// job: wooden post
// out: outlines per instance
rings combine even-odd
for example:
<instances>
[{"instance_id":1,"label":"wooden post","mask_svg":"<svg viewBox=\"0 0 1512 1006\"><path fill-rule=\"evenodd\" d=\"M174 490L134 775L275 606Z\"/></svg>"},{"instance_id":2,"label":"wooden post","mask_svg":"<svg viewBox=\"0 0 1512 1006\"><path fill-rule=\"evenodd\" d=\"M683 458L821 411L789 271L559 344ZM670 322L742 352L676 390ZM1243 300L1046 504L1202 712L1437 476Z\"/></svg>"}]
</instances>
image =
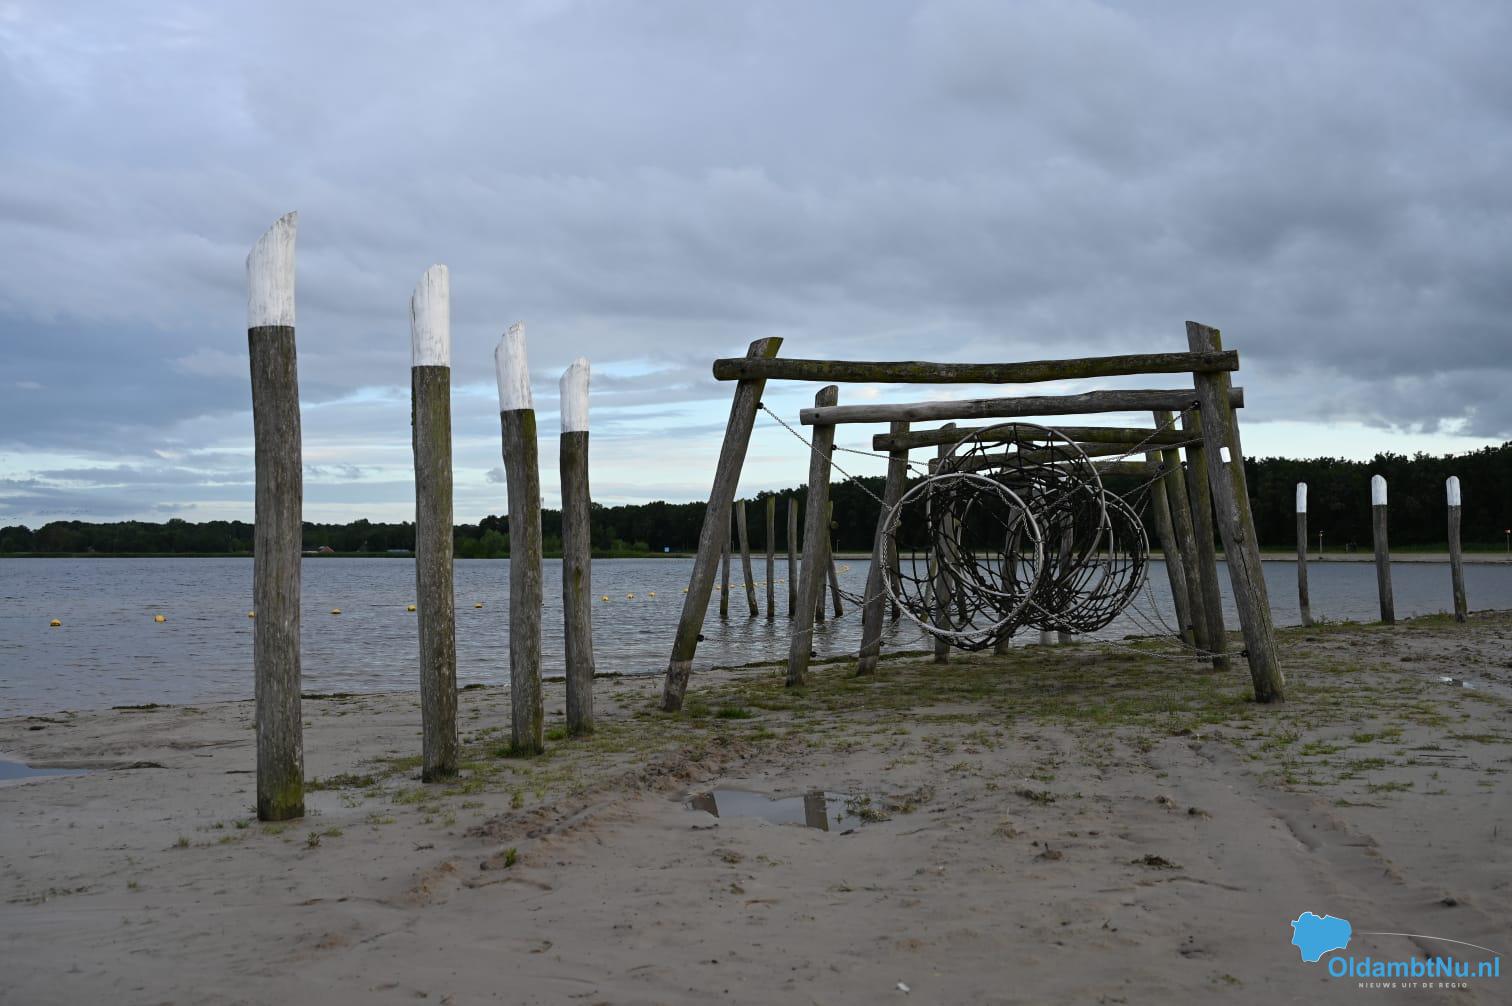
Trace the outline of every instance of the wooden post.
<instances>
[{"instance_id":1,"label":"wooden post","mask_svg":"<svg viewBox=\"0 0 1512 1006\"><path fill-rule=\"evenodd\" d=\"M1193 513L1180 453L1175 446L1165 446L1160 453L1166 470L1162 480L1174 531L1179 544L1184 579L1187 587L1189 622L1183 628L1183 638L1189 645L1211 652L1208 636L1208 618L1200 556L1193 520ZM1175 422L1173 414L1167 411L1157 411L1152 414L1160 432L1179 438L1187 436L1181 430L1173 429ZM1214 591L1218 589L1215 569L1211 584Z\"/></svg>"},{"instance_id":2,"label":"wooden post","mask_svg":"<svg viewBox=\"0 0 1512 1006\"><path fill-rule=\"evenodd\" d=\"M731 551L730 547L731 529L730 525L731 515L727 512L724 539L722 543L720 556L721 568L721 576L719 616L722 620L729 620L729 603L731 576Z\"/></svg>"},{"instance_id":3,"label":"wooden post","mask_svg":"<svg viewBox=\"0 0 1512 1006\"><path fill-rule=\"evenodd\" d=\"M276 221L252 248L246 262L248 290L248 336L255 447L255 512L253 580L256 735L256 805L259 821L278 821L304 816L300 642L300 599L302 543L302 448L295 336L295 252L297 213L290 213Z\"/></svg>"},{"instance_id":4,"label":"wooden post","mask_svg":"<svg viewBox=\"0 0 1512 1006\"><path fill-rule=\"evenodd\" d=\"M1460 481L1457 476L1450 476L1446 481L1446 490L1448 509L1448 541L1455 620L1462 623L1467 620L1468 612L1466 594L1464 585L1461 540L1462 503Z\"/></svg>"},{"instance_id":5,"label":"wooden post","mask_svg":"<svg viewBox=\"0 0 1512 1006\"><path fill-rule=\"evenodd\" d=\"M834 426L815 427L810 460L807 509L803 540L804 554L800 573L795 623L791 632L786 684L795 688L804 684L812 650L813 621L817 603L821 603L824 578L824 548L830 473L830 456L835 433ZM816 394L815 407L834 405L838 399L838 387L830 384Z\"/></svg>"},{"instance_id":6,"label":"wooden post","mask_svg":"<svg viewBox=\"0 0 1512 1006\"><path fill-rule=\"evenodd\" d=\"M1229 664L1226 629L1223 618L1222 597L1218 578L1212 500L1208 470L1207 452L1199 442L1186 446L1186 494L1189 500L1198 562L1199 584L1205 624L1197 634L1198 646L1209 652L1214 671L1228 670ZM1181 416L1182 429L1190 433L1199 433L1190 412Z\"/></svg>"},{"instance_id":7,"label":"wooden post","mask_svg":"<svg viewBox=\"0 0 1512 1006\"><path fill-rule=\"evenodd\" d=\"M745 589L748 603L750 617L759 617L759 612L753 575L747 522L746 505L744 499L735 503L734 507L742 565Z\"/></svg>"},{"instance_id":8,"label":"wooden post","mask_svg":"<svg viewBox=\"0 0 1512 1006\"><path fill-rule=\"evenodd\" d=\"M901 497L908 474L908 449L890 451L887 472L863 601L862 622L862 640L858 658L857 675L867 675L875 672L880 656L885 592L883 563L891 559L885 556L883 547L887 518ZM909 424L905 422L895 422L890 425L889 434L900 435L908 432Z\"/></svg>"},{"instance_id":9,"label":"wooden post","mask_svg":"<svg viewBox=\"0 0 1512 1006\"><path fill-rule=\"evenodd\" d=\"M1375 560L1381 621L1386 624L1394 624L1394 601L1391 576L1388 536L1387 485L1385 478L1380 475L1374 475L1371 480L1372 502L1372 524Z\"/></svg>"},{"instance_id":10,"label":"wooden post","mask_svg":"<svg viewBox=\"0 0 1512 1006\"><path fill-rule=\"evenodd\" d=\"M434 265L424 273L410 301L412 349L412 432L416 499L415 540L422 732L421 781L432 782L458 774L457 696L453 559L453 480L450 393L450 308L449 273L445 265Z\"/></svg>"},{"instance_id":11,"label":"wooden post","mask_svg":"<svg viewBox=\"0 0 1512 1006\"><path fill-rule=\"evenodd\" d=\"M775 531L776 497L769 495L765 501L766 582L766 599L767 621L775 620Z\"/></svg>"},{"instance_id":12,"label":"wooden post","mask_svg":"<svg viewBox=\"0 0 1512 1006\"><path fill-rule=\"evenodd\" d=\"M1307 483L1299 482L1296 488L1296 537L1298 589L1301 624L1305 627L1313 626L1313 621L1310 606L1307 561Z\"/></svg>"},{"instance_id":13,"label":"wooden post","mask_svg":"<svg viewBox=\"0 0 1512 1006\"><path fill-rule=\"evenodd\" d=\"M559 381L561 425L559 460L562 498L562 585L566 678L566 726L570 735L586 735L594 731L593 692L595 669L592 626L591 542L591 498L589 474L589 391L592 371L588 360L578 357L566 370Z\"/></svg>"},{"instance_id":14,"label":"wooden post","mask_svg":"<svg viewBox=\"0 0 1512 1006\"><path fill-rule=\"evenodd\" d=\"M838 529L833 519L834 504L832 500L827 503L825 530L825 548L827 573L832 599L834 617L840 618L843 614L842 596L838 580L838 575L834 557L833 534Z\"/></svg>"},{"instance_id":15,"label":"wooden post","mask_svg":"<svg viewBox=\"0 0 1512 1006\"><path fill-rule=\"evenodd\" d=\"M949 572L944 558L942 545L948 534L947 518L941 517L939 523L939 530L933 543L934 563L932 582L933 586L933 598L934 624L938 627L943 626L947 620L952 593ZM933 635L933 662L938 664L949 663L950 643L944 637ZM939 462L948 456L953 444L941 444L937 448L935 465L931 466L933 472L938 470ZM953 431L957 426L952 421L941 427L942 431Z\"/></svg>"},{"instance_id":16,"label":"wooden post","mask_svg":"<svg viewBox=\"0 0 1512 1006\"><path fill-rule=\"evenodd\" d=\"M508 329L495 350L496 374L500 406L503 458L506 471L510 549L510 632L511 749L520 755L544 751L543 725L544 717L543 696L540 679L542 587L542 540L536 416L533 406L523 325L516 323Z\"/></svg>"},{"instance_id":17,"label":"wooden post","mask_svg":"<svg viewBox=\"0 0 1512 1006\"><path fill-rule=\"evenodd\" d=\"M788 499L786 510L787 575L788 599L788 616L791 620L795 615L798 592L799 574L797 562L799 505L797 495Z\"/></svg>"},{"instance_id":18,"label":"wooden post","mask_svg":"<svg viewBox=\"0 0 1512 1006\"><path fill-rule=\"evenodd\" d=\"M765 384L765 379L749 379L738 382L699 540L699 545L664 682L661 709L673 713L681 708L699 636L707 610L720 550L718 544L721 533L728 542L729 513ZM746 356L766 358L775 356L782 342L781 338L771 337L752 342Z\"/></svg>"},{"instance_id":19,"label":"wooden post","mask_svg":"<svg viewBox=\"0 0 1512 1006\"><path fill-rule=\"evenodd\" d=\"M1231 388L1227 372L1194 373L1204 440L1210 452L1208 473L1216 520L1225 548L1225 556L1245 642L1256 702L1283 701L1285 681L1280 663L1256 533L1249 503L1243 457L1229 395ZM1187 322L1189 349L1193 352L1215 352L1222 349L1219 330L1193 322ZM1225 464L1221 453L1226 446L1230 450L1231 463Z\"/></svg>"},{"instance_id":20,"label":"wooden post","mask_svg":"<svg viewBox=\"0 0 1512 1006\"><path fill-rule=\"evenodd\" d=\"M1185 577L1185 569L1179 543L1175 533L1168 499L1163 486L1163 478L1155 478L1150 487L1150 495L1156 530L1178 623L1178 633L1184 642L1192 643L1189 593ZM1144 456L1153 476L1158 474L1163 462L1159 451L1149 451Z\"/></svg>"}]
</instances>

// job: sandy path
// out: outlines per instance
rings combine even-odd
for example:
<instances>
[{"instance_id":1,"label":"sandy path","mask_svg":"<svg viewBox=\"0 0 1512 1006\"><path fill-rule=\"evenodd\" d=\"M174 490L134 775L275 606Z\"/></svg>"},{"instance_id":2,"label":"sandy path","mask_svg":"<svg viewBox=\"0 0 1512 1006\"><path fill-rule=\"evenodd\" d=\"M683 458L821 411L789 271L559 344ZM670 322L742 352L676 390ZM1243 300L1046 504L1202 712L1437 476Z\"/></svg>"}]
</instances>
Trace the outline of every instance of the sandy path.
<instances>
[{"instance_id":1,"label":"sandy path","mask_svg":"<svg viewBox=\"0 0 1512 1006\"><path fill-rule=\"evenodd\" d=\"M311 794L312 817L287 829L251 823L249 703L0 721L0 750L40 762L155 763L0 788L1 1000L8 1002L608 1002L1353 1002L1366 992L1299 960L1286 924L1305 909L1349 918L1356 929L1442 935L1504 950L1512 943L1512 806L1505 774L1512 763L1512 617L1498 614L1459 628L1440 620L1286 633L1293 700L1279 709L1244 703L1242 678L1198 678L1174 663L1088 646L957 661L948 668L893 662L877 682L857 683L839 666L821 670L805 695L786 693L767 669L700 676L696 694L750 718L652 714L656 681L603 681L601 735L528 762L492 757L509 708L505 690L466 691L461 708L473 764L456 787L422 787L412 779L419 715L408 696L370 696L306 702L308 774L334 784ZM686 810L682 798L714 783L785 795L816 788L868 795L875 819L844 835ZM1505 1003L1510 976L1457 991L1380 991L1393 1000ZM1390 957L1443 950L1428 941L1356 935L1349 953Z\"/></svg>"}]
</instances>

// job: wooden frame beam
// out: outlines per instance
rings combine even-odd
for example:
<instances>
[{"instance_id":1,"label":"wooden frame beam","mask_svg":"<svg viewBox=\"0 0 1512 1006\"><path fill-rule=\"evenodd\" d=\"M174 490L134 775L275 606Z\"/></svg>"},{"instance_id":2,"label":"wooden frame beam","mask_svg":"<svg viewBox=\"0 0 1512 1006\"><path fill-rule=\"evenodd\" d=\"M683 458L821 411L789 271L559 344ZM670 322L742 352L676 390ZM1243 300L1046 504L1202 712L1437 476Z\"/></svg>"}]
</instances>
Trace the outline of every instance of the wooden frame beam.
<instances>
[{"instance_id":1,"label":"wooden frame beam","mask_svg":"<svg viewBox=\"0 0 1512 1006\"><path fill-rule=\"evenodd\" d=\"M1038 416L1090 414L1108 412L1148 412L1154 410L1182 411L1199 405L1196 389L1098 391L1074 395L1013 397L932 402L814 407L800 410L802 425L819 426L869 422L1004 419ZM1243 407L1243 388L1231 388L1227 403L1234 408Z\"/></svg>"},{"instance_id":2,"label":"wooden frame beam","mask_svg":"<svg viewBox=\"0 0 1512 1006\"><path fill-rule=\"evenodd\" d=\"M899 435L879 434L873 436L872 450L891 453L896 450L909 450L958 442L965 437L971 437L979 442L1005 442L1011 434L1006 430L997 434L988 433L997 426L951 429L920 430ZM1178 429L1157 430L1152 428L1079 427L1054 427L1065 437L1078 443L1139 444L1166 446L1179 446L1193 439Z\"/></svg>"},{"instance_id":3,"label":"wooden frame beam","mask_svg":"<svg viewBox=\"0 0 1512 1006\"><path fill-rule=\"evenodd\" d=\"M1240 368L1237 351L1122 355L1013 363L966 364L911 361L841 361L783 358L755 359L745 357L716 359L712 375L718 380L790 380L832 383L961 383L994 384L1029 383L1142 374L1230 372Z\"/></svg>"}]
</instances>

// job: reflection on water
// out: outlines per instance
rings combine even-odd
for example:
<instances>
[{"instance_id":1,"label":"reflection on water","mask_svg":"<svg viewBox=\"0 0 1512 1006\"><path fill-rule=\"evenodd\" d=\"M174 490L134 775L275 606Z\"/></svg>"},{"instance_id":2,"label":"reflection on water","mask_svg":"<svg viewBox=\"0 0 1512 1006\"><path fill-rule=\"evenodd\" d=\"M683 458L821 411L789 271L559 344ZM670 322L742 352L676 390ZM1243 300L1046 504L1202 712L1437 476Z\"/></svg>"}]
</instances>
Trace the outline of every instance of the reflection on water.
<instances>
[{"instance_id":1,"label":"reflection on water","mask_svg":"<svg viewBox=\"0 0 1512 1006\"><path fill-rule=\"evenodd\" d=\"M0 716L158 702L183 703L252 698L251 559L8 559L0 561ZM416 690L417 656L412 559L307 559L303 565L303 670L307 692ZM689 559L595 560L593 575L594 601L595 652L599 671L631 674L664 671L691 568ZM508 560L459 560L455 566L459 683L504 684L508 674ZM748 618L737 563L731 619L719 620L716 592L697 653L697 669L785 658L788 646L785 558L777 562L778 618ZM1370 620L1376 617L1374 569L1371 564L1315 563L1309 567L1313 612L1321 618ZM1442 611L1452 606L1447 565L1407 563L1393 566L1397 611L1402 616ZM1151 562L1150 587L1137 608L1098 634L1103 639L1162 631L1174 624L1163 566ZM542 668L558 676L563 668L560 562L546 561ZM1473 608L1512 608L1512 565L1472 565L1465 567L1468 597ZM848 605L844 616L815 626L813 648L820 657L854 653L860 636L859 614ZM1294 565L1269 561L1264 567L1278 624L1297 624ZM905 619L888 626L883 645L890 650L926 648L922 632ZM840 583L857 596L864 590L867 561L853 560L841 564ZM1225 598L1228 623L1238 628L1231 601Z\"/></svg>"},{"instance_id":2,"label":"reflection on water","mask_svg":"<svg viewBox=\"0 0 1512 1006\"><path fill-rule=\"evenodd\" d=\"M0 758L0 785L4 785L43 777L77 775L83 774L83 770L60 768L36 768L22 762Z\"/></svg>"},{"instance_id":3,"label":"reflection on water","mask_svg":"<svg viewBox=\"0 0 1512 1006\"><path fill-rule=\"evenodd\" d=\"M688 802L689 808L724 818L756 818L775 824L798 824L824 831L844 831L859 825L862 819L849 812L850 798L844 795L815 790L793 797L769 797L760 793L728 788L717 788L711 791L695 795Z\"/></svg>"}]
</instances>

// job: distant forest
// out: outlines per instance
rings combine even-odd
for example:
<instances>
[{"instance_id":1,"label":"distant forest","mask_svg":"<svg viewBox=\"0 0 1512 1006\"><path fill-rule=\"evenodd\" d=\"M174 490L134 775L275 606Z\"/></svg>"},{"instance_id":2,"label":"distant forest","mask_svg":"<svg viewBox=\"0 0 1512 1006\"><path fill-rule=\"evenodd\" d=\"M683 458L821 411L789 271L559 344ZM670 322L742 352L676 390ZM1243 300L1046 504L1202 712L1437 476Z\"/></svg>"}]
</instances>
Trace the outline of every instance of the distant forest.
<instances>
[{"instance_id":1,"label":"distant forest","mask_svg":"<svg viewBox=\"0 0 1512 1006\"><path fill-rule=\"evenodd\" d=\"M1322 530L1326 550L1337 551L1351 543L1369 549L1371 537L1370 477L1379 473L1388 479L1392 546L1439 546L1446 541L1445 478L1458 475L1463 488L1463 539L1467 548L1501 546L1512 523L1512 446L1511 442L1467 454L1446 456L1379 454L1370 463L1333 459L1297 460L1270 458L1245 461L1258 535L1264 548L1294 547L1294 492L1298 481L1309 483L1310 547ZM253 526L245 521L192 523L177 519L163 523L54 521L35 530L17 525L0 529L0 554L246 554L252 551ZM593 548L600 555L695 551L705 503L657 503L592 508ZM339 554L383 553L414 548L413 524L357 521L346 524L305 524L304 544L307 551L327 547ZM837 550L868 552L879 511L871 494L882 495L881 477L834 483L833 490ZM458 525L453 533L458 558L504 557L509 549L508 516L488 516L476 524ZM777 544L785 552L785 502L807 496L802 488L758 495L747 504L753 550L765 551L765 498L778 497ZM561 512L544 510L543 531L548 554L561 550ZM1141 479L1108 478L1107 487L1118 492L1137 488Z\"/></svg>"}]
</instances>

